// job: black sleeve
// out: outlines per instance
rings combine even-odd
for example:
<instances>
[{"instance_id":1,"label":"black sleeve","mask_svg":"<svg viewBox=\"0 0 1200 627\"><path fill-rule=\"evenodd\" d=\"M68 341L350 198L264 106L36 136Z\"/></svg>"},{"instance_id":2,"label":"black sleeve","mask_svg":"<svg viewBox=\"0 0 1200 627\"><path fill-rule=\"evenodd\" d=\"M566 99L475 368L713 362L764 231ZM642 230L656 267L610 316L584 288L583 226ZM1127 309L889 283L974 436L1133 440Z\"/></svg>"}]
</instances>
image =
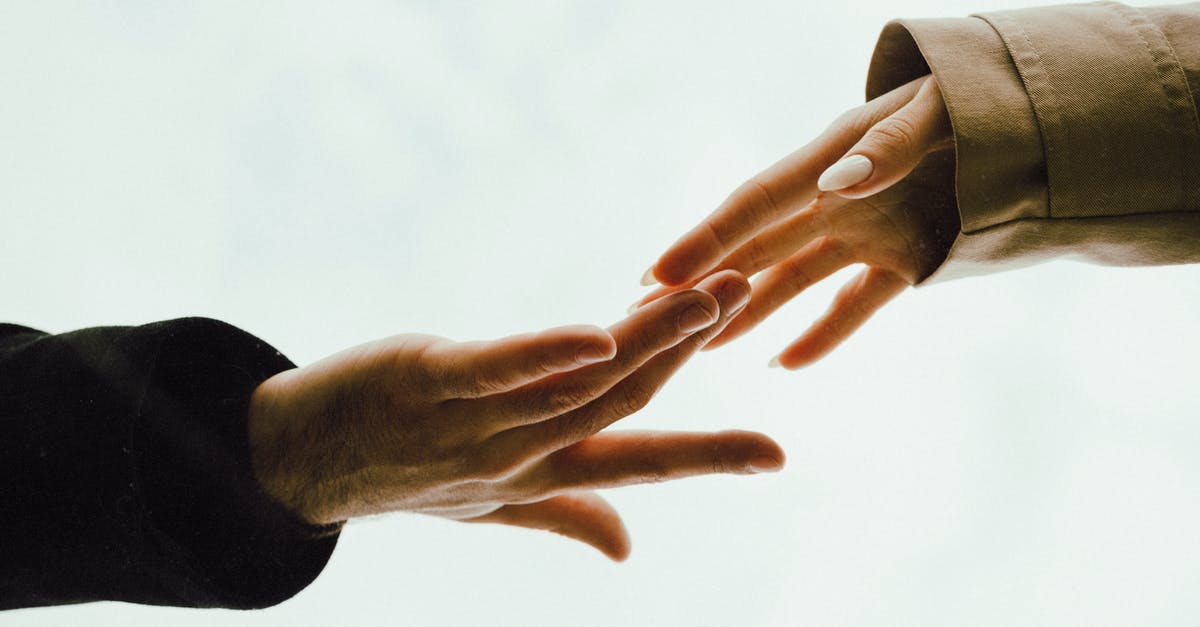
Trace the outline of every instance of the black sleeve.
<instances>
[{"instance_id":1,"label":"black sleeve","mask_svg":"<svg viewBox=\"0 0 1200 627\"><path fill-rule=\"evenodd\" d=\"M259 608L279 603L306 587L322 570L336 544L338 528L311 527L288 513L261 492L250 466L245 420L251 392L265 379L295 365L255 337L225 323L205 318L187 318L133 327L97 327L53 336L17 325L0 325L0 609L112 600L161 605L204 607Z\"/></svg>"}]
</instances>

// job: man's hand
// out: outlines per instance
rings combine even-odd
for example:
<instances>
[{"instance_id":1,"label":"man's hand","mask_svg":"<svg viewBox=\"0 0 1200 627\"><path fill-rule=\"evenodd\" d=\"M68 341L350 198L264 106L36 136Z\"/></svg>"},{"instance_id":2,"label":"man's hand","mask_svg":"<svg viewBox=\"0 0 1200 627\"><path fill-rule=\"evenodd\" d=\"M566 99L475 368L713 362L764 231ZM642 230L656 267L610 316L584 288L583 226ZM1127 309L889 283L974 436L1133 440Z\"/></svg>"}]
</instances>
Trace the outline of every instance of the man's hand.
<instances>
[{"instance_id":1,"label":"man's hand","mask_svg":"<svg viewBox=\"0 0 1200 627\"><path fill-rule=\"evenodd\" d=\"M747 473L779 470L785 457L777 444L762 434L734 431L711 434L670 432L597 432L643 407L672 373L698 349L718 334L749 300L749 285L739 273L722 272L647 306L606 331L593 327L566 327L489 342L460 343L429 336L398 336L346 350L309 366L275 375L256 390L251 404L250 439L255 471L267 493L311 523L327 523L363 515L404 510L469 521L492 522L548 530L589 543L616 560L629 552L628 537L616 512L591 490L720 472Z\"/></svg>"},{"instance_id":2,"label":"man's hand","mask_svg":"<svg viewBox=\"0 0 1200 627\"><path fill-rule=\"evenodd\" d=\"M950 147L951 126L938 86L931 76L924 76L842 115L821 136L743 184L711 215L672 245L646 273L643 285L664 284L639 302L639 306L691 285L714 272L731 268L747 275L763 272L756 280L749 308L709 345L720 346L751 329L772 312L811 285L855 262L868 267L842 289L827 312L771 363L795 369L821 358L859 328L872 314L906 288L928 275L944 258L957 227L951 194L953 165L949 152L930 154ZM909 177L920 163L923 177Z\"/></svg>"}]
</instances>

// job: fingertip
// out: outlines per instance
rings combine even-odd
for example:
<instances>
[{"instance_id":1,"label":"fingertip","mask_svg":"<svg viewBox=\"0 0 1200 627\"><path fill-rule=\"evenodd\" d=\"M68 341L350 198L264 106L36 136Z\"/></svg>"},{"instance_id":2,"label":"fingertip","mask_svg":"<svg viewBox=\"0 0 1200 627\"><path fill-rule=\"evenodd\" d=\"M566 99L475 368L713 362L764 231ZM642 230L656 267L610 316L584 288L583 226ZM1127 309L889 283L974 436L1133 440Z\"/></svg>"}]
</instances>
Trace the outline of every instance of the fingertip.
<instances>
[{"instance_id":1,"label":"fingertip","mask_svg":"<svg viewBox=\"0 0 1200 627\"><path fill-rule=\"evenodd\" d=\"M612 360L617 355L617 348L615 340L610 335L606 334L603 336L598 336L583 344L578 349L576 355L576 361L580 364L587 365Z\"/></svg>"},{"instance_id":2,"label":"fingertip","mask_svg":"<svg viewBox=\"0 0 1200 627\"><path fill-rule=\"evenodd\" d=\"M768 464L770 471L777 471L783 469L787 461L787 456L781 445L778 444L775 440L764 434L756 433L756 435L760 437L761 449L755 460L767 461L771 463Z\"/></svg>"},{"instance_id":3,"label":"fingertip","mask_svg":"<svg viewBox=\"0 0 1200 627\"><path fill-rule=\"evenodd\" d=\"M660 282L655 277L655 266L652 266L644 272L640 280L640 285L645 286L651 286Z\"/></svg>"},{"instance_id":4,"label":"fingertip","mask_svg":"<svg viewBox=\"0 0 1200 627\"><path fill-rule=\"evenodd\" d=\"M751 294L751 285L744 275L734 270L723 270L706 278L700 285L705 285L714 292L720 304L723 314L730 317L740 312L748 304Z\"/></svg>"},{"instance_id":5,"label":"fingertip","mask_svg":"<svg viewBox=\"0 0 1200 627\"><path fill-rule=\"evenodd\" d=\"M786 349L773 360L774 365L771 367L780 367L786 370L795 371L808 367L817 361L829 351L819 349L814 350L810 349L802 344L794 345Z\"/></svg>"},{"instance_id":6,"label":"fingertip","mask_svg":"<svg viewBox=\"0 0 1200 627\"><path fill-rule=\"evenodd\" d=\"M675 287L683 285L696 278L706 268L698 268L698 264L689 259L690 255L686 250L672 249L666 253L652 269L654 276L661 285L669 287Z\"/></svg>"},{"instance_id":7,"label":"fingertip","mask_svg":"<svg viewBox=\"0 0 1200 627\"><path fill-rule=\"evenodd\" d=\"M887 188L887 185L881 185L875 181L870 181L866 183L852 186L843 189L830 191L832 193L849 200L856 200L866 198L882 191Z\"/></svg>"},{"instance_id":8,"label":"fingertip","mask_svg":"<svg viewBox=\"0 0 1200 627\"><path fill-rule=\"evenodd\" d=\"M617 344L616 340L608 330L595 327L596 334L592 338L596 346L600 348L604 356L608 359L615 357L617 353Z\"/></svg>"},{"instance_id":9,"label":"fingertip","mask_svg":"<svg viewBox=\"0 0 1200 627\"><path fill-rule=\"evenodd\" d=\"M825 192L838 192L862 183L870 178L875 168L874 164L870 158L861 154L854 154L843 158L826 169L819 177L817 185L819 190Z\"/></svg>"},{"instance_id":10,"label":"fingertip","mask_svg":"<svg viewBox=\"0 0 1200 627\"><path fill-rule=\"evenodd\" d=\"M725 445L733 447L739 457L745 461L733 472L765 473L776 472L784 468L786 456L781 446L767 435L753 431L734 429L724 431L719 434Z\"/></svg>"},{"instance_id":11,"label":"fingertip","mask_svg":"<svg viewBox=\"0 0 1200 627\"><path fill-rule=\"evenodd\" d=\"M551 329L543 337L548 349L557 351L562 350L570 350L574 343L574 354L563 354L562 359L571 360L562 362L562 367L568 368L574 365L585 365L609 360L615 357L617 348L616 343L610 332L595 325L572 325Z\"/></svg>"},{"instance_id":12,"label":"fingertip","mask_svg":"<svg viewBox=\"0 0 1200 627\"><path fill-rule=\"evenodd\" d=\"M631 544L628 535L624 535L616 540L611 546L602 549L602 552L614 562L619 563L625 562L631 553Z\"/></svg>"}]
</instances>

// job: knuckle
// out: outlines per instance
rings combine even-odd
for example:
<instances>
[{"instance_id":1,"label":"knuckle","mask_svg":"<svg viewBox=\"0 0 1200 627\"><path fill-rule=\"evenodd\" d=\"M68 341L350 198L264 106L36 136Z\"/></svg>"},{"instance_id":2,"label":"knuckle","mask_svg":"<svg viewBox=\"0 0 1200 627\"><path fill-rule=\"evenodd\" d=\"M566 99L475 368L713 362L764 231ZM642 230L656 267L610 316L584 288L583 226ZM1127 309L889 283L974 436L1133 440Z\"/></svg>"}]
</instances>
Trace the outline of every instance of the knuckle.
<instances>
[{"instance_id":1,"label":"knuckle","mask_svg":"<svg viewBox=\"0 0 1200 627\"><path fill-rule=\"evenodd\" d=\"M543 440L558 445L563 445L579 441L584 439L593 432L591 426L593 421L588 415L573 415L545 423Z\"/></svg>"},{"instance_id":2,"label":"knuckle","mask_svg":"<svg viewBox=\"0 0 1200 627\"><path fill-rule=\"evenodd\" d=\"M459 374L454 377L456 389L461 389L474 394L484 394L504 389L505 377L500 373L492 369L477 370L469 374Z\"/></svg>"},{"instance_id":3,"label":"knuckle","mask_svg":"<svg viewBox=\"0 0 1200 627\"><path fill-rule=\"evenodd\" d=\"M760 212L767 214L775 214L778 210L778 205L768 186L767 182L761 174L752 177L742 185L749 190L754 200L754 204L759 207Z\"/></svg>"},{"instance_id":4,"label":"knuckle","mask_svg":"<svg viewBox=\"0 0 1200 627\"><path fill-rule=\"evenodd\" d=\"M547 481L536 481L526 478L517 478L519 479L508 482L504 500L509 503L528 503L544 499L556 490L557 486Z\"/></svg>"},{"instance_id":5,"label":"knuckle","mask_svg":"<svg viewBox=\"0 0 1200 627\"><path fill-rule=\"evenodd\" d=\"M822 255L840 259L849 255L851 247L845 240L839 237L831 236L825 236L817 243L817 252Z\"/></svg>"},{"instance_id":6,"label":"knuckle","mask_svg":"<svg viewBox=\"0 0 1200 627\"><path fill-rule=\"evenodd\" d=\"M634 333L627 343L620 349L616 359L622 367L629 367L643 360L649 355L657 351L657 347L665 342L667 337L673 338L679 333L676 316L664 316L651 326ZM682 312L682 308L677 310Z\"/></svg>"},{"instance_id":7,"label":"knuckle","mask_svg":"<svg viewBox=\"0 0 1200 627\"><path fill-rule=\"evenodd\" d=\"M726 474L734 472L735 470L732 463L726 458L715 455L711 462L710 468L711 474Z\"/></svg>"},{"instance_id":8,"label":"knuckle","mask_svg":"<svg viewBox=\"0 0 1200 627\"><path fill-rule=\"evenodd\" d=\"M916 146L918 133L914 124L906 118L899 116L892 116L876 124L871 130L872 137L876 148L883 151L887 156L894 157L904 156L912 152Z\"/></svg>"},{"instance_id":9,"label":"knuckle","mask_svg":"<svg viewBox=\"0 0 1200 627\"><path fill-rule=\"evenodd\" d=\"M652 387L643 384L639 385L630 385L619 391L610 406L612 412L620 416L627 416L635 413L646 407L654 395L655 391Z\"/></svg>"},{"instance_id":10,"label":"knuckle","mask_svg":"<svg viewBox=\"0 0 1200 627\"><path fill-rule=\"evenodd\" d=\"M593 395L588 388L577 385L561 385L547 388L540 396L536 403L538 409L557 415L585 405L591 400Z\"/></svg>"},{"instance_id":11,"label":"knuckle","mask_svg":"<svg viewBox=\"0 0 1200 627\"><path fill-rule=\"evenodd\" d=\"M594 434L604 425L598 424L598 412L589 410L573 413L539 423L535 428L536 432L535 438L537 445L532 448L537 448L545 453L563 449L581 441ZM527 454L540 454L527 451Z\"/></svg>"},{"instance_id":12,"label":"knuckle","mask_svg":"<svg viewBox=\"0 0 1200 627\"><path fill-rule=\"evenodd\" d=\"M541 378L560 372L562 359L556 359L555 355L547 354L537 356L531 363L526 366L527 373L523 373L537 378Z\"/></svg>"},{"instance_id":13,"label":"knuckle","mask_svg":"<svg viewBox=\"0 0 1200 627\"><path fill-rule=\"evenodd\" d=\"M704 225L711 240L718 253L725 254L729 251L729 246L721 231L717 226L710 222L705 222Z\"/></svg>"},{"instance_id":14,"label":"knuckle","mask_svg":"<svg viewBox=\"0 0 1200 627\"><path fill-rule=\"evenodd\" d=\"M761 175L755 175L742 183L731 193L725 204L737 208L740 219L755 222L774 213L777 207L775 201ZM723 239L719 229L714 229L713 235L723 247L727 250L727 242Z\"/></svg>"},{"instance_id":15,"label":"knuckle","mask_svg":"<svg viewBox=\"0 0 1200 627\"><path fill-rule=\"evenodd\" d=\"M508 453L493 452L487 453L475 456L464 473L469 479L484 481L498 481L513 475L520 469L524 461L521 456Z\"/></svg>"},{"instance_id":16,"label":"knuckle","mask_svg":"<svg viewBox=\"0 0 1200 627\"><path fill-rule=\"evenodd\" d=\"M769 264L769 253L764 243L757 237L748 242L732 257L726 266L744 273L754 272Z\"/></svg>"},{"instance_id":17,"label":"knuckle","mask_svg":"<svg viewBox=\"0 0 1200 627\"><path fill-rule=\"evenodd\" d=\"M410 375L416 385L422 389L432 389L445 396L454 396L466 389L474 387L474 382L467 380L459 365L442 351L444 341L423 342L415 347L415 362L420 365Z\"/></svg>"}]
</instances>

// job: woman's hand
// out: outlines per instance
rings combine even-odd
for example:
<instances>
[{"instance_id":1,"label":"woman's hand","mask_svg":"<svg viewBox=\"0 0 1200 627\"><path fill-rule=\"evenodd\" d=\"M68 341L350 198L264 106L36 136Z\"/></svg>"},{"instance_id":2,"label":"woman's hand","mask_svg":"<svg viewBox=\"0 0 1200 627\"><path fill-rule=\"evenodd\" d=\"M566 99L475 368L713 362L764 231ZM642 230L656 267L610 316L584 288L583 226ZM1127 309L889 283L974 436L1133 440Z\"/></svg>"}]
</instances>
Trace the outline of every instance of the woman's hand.
<instances>
[{"instance_id":1,"label":"woman's hand","mask_svg":"<svg viewBox=\"0 0 1200 627\"><path fill-rule=\"evenodd\" d=\"M952 200L953 167L950 123L938 86L931 76L922 77L842 115L818 138L743 184L711 215L671 246L643 277L643 285L664 284L639 302L638 306L692 285L714 272L731 268L747 275L763 272L754 284L752 300L747 310L710 344L712 348L740 336L806 288L850 264L861 263L868 267L842 289L826 314L771 362L794 369L821 358L859 328L872 314L906 288L928 275L944 258L958 228ZM909 176L920 165L921 176Z\"/></svg>"},{"instance_id":2,"label":"woman's hand","mask_svg":"<svg viewBox=\"0 0 1200 627\"><path fill-rule=\"evenodd\" d=\"M267 493L311 523L327 523L363 515L402 510L470 521L494 522L553 531L593 545L614 559L624 559L630 546L619 516L591 490L719 472L748 473L779 470L784 460L782 449L765 435L733 431L711 434L663 432L597 432L643 407L672 373L698 349L718 334L749 299L749 285L739 273L722 272L647 306L606 331L592 327L567 327L488 342L458 343L430 336L397 336L350 349L306 367L281 373L263 383L252 397L250 435L255 470Z\"/></svg>"}]
</instances>

